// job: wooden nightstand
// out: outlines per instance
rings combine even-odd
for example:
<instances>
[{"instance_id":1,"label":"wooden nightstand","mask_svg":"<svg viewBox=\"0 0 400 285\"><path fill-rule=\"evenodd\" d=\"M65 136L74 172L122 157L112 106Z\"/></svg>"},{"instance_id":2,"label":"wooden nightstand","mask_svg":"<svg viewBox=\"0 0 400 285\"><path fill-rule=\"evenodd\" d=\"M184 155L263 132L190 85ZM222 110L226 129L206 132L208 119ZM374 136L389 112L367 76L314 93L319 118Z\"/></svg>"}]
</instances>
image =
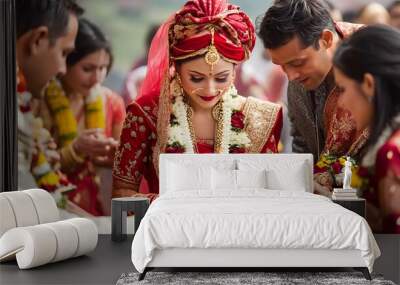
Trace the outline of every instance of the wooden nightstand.
<instances>
[{"instance_id":1,"label":"wooden nightstand","mask_svg":"<svg viewBox=\"0 0 400 285\"><path fill-rule=\"evenodd\" d=\"M357 198L349 200L333 199L332 200L333 202L340 205L345 208L358 214L364 218L365 218L366 207L366 203L365 199L360 198Z\"/></svg>"}]
</instances>

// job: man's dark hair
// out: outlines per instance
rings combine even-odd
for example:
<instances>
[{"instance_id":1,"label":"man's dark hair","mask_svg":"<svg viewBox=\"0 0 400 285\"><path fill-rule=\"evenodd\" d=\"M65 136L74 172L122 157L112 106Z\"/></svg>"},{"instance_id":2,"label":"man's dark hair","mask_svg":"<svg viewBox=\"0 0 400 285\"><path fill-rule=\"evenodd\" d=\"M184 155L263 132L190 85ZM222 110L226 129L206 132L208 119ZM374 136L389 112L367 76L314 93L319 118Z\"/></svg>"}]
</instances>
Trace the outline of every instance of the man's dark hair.
<instances>
[{"instance_id":1,"label":"man's dark hair","mask_svg":"<svg viewBox=\"0 0 400 285\"><path fill-rule=\"evenodd\" d=\"M393 9L398 6L400 6L400 0L395 0L397 1L393 1L387 8L387 9L389 13L390 14L391 14Z\"/></svg>"},{"instance_id":2,"label":"man's dark hair","mask_svg":"<svg viewBox=\"0 0 400 285\"><path fill-rule=\"evenodd\" d=\"M52 41L64 35L66 32L69 20L70 13L79 16L84 12L83 8L77 4L75 0L17 0L16 5L17 39L29 31L41 26L45 26L48 27L50 40Z\"/></svg>"},{"instance_id":3,"label":"man's dark hair","mask_svg":"<svg viewBox=\"0 0 400 285\"><path fill-rule=\"evenodd\" d=\"M66 61L69 67L74 65L88 55L95 52L102 50L106 51L110 57L110 63L107 70L110 71L113 61L113 56L111 44L100 29L100 28L88 20L80 17L77 36L75 42L75 47L74 51L69 54Z\"/></svg>"},{"instance_id":4,"label":"man's dark hair","mask_svg":"<svg viewBox=\"0 0 400 285\"><path fill-rule=\"evenodd\" d=\"M299 38L304 47L314 46L317 50L319 47L319 40L324 28L335 32L335 27L326 4L318 0L276 0L272 6L267 11L262 19L258 24L258 35L263 41L265 48L272 49L278 48L286 44L296 36Z\"/></svg>"},{"instance_id":5,"label":"man's dark hair","mask_svg":"<svg viewBox=\"0 0 400 285\"><path fill-rule=\"evenodd\" d=\"M400 112L400 54L392 51L400 50L400 32L392 27L381 25L374 25L359 30L341 44L337 49L333 61L334 65L349 78L356 81L361 84L366 73L372 74L375 80L375 95L372 100L374 115L368 146L372 146L378 142L380 136L386 127L390 126L394 129L400 128L393 120Z\"/></svg>"}]
</instances>

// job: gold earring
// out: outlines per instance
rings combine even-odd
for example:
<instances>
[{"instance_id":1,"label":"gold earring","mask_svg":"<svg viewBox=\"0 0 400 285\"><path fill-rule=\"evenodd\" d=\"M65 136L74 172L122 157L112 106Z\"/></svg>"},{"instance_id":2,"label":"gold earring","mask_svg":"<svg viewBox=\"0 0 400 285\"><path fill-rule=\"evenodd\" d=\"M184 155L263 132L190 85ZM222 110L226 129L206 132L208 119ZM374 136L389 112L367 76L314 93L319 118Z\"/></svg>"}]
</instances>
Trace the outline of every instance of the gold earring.
<instances>
[{"instance_id":1,"label":"gold earring","mask_svg":"<svg viewBox=\"0 0 400 285\"><path fill-rule=\"evenodd\" d=\"M225 91L230 92L230 94L234 96L238 95L236 88L233 81L232 82L231 84L228 88L227 86L227 90Z\"/></svg>"},{"instance_id":2,"label":"gold earring","mask_svg":"<svg viewBox=\"0 0 400 285\"><path fill-rule=\"evenodd\" d=\"M212 115L213 119L217 122L222 122L223 118L223 111L222 100L218 100L220 101L212 108Z\"/></svg>"},{"instance_id":3,"label":"gold earring","mask_svg":"<svg viewBox=\"0 0 400 285\"><path fill-rule=\"evenodd\" d=\"M223 89L217 89L217 96L223 95L227 89L225 88Z\"/></svg>"},{"instance_id":4,"label":"gold earring","mask_svg":"<svg viewBox=\"0 0 400 285\"><path fill-rule=\"evenodd\" d=\"M178 83L178 84L182 86L182 83L179 73L176 73L175 77Z\"/></svg>"},{"instance_id":5,"label":"gold earring","mask_svg":"<svg viewBox=\"0 0 400 285\"><path fill-rule=\"evenodd\" d=\"M174 97L182 96L184 95L184 91L182 85L181 78L180 80L179 74L176 74L175 76L175 80L173 80L173 85L172 90Z\"/></svg>"}]
</instances>

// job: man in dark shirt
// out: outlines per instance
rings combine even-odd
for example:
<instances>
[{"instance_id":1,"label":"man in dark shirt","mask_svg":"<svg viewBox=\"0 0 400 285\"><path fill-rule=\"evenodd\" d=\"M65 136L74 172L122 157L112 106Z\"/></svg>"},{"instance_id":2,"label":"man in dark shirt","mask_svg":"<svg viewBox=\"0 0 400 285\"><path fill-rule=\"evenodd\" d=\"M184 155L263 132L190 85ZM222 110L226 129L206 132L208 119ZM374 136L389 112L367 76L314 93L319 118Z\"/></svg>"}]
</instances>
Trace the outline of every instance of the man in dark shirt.
<instances>
[{"instance_id":1,"label":"man in dark shirt","mask_svg":"<svg viewBox=\"0 0 400 285\"><path fill-rule=\"evenodd\" d=\"M308 0L277 0L268 10L259 26L258 34L274 63L280 65L289 78L288 95L288 105L289 117L292 123L293 151L299 153L312 153L316 162L320 155L326 148L326 143L329 136L325 113L328 98L331 94L340 92L335 85L332 69L332 58L336 47L339 42L361 26L344 23L334 23L327 7L322 1ZM331 104L336 104L336 100L331 100Z\"/></svg>"}]
</instances>

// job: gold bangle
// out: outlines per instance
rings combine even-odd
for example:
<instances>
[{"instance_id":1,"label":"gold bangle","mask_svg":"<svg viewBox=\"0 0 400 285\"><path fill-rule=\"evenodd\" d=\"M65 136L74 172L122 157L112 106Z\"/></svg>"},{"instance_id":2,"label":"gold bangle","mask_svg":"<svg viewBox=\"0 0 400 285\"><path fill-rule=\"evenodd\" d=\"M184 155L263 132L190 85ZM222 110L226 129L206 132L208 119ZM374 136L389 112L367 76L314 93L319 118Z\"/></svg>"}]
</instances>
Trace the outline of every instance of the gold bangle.
<instances>
[{"instance_id":1,"label":"gold bangle","mask_svg":"<svg viewBox=\"0 0 400 285\"><path fill-rule=\"evenodd\" d=\"M68 146L66 146L62 148L60 152L61 152L61 159L62 169L69 169L73 168L77 164L74 159L73 159L70 151Z\"/></svg>"},{"instance_id":2,"label":"gold bangle","mask_svg":"<svg viewBox=\"0 0 400 285\"><path fill-rule=\"evenodd\" d=\"M85 159L78 155L75 151L73 147L73 143L71 143L70 145L69 143L68 149L69 147L69 151L71 155L71 156L75 162L81 164L85 162Z\"/></svg>"}]
</instances>

